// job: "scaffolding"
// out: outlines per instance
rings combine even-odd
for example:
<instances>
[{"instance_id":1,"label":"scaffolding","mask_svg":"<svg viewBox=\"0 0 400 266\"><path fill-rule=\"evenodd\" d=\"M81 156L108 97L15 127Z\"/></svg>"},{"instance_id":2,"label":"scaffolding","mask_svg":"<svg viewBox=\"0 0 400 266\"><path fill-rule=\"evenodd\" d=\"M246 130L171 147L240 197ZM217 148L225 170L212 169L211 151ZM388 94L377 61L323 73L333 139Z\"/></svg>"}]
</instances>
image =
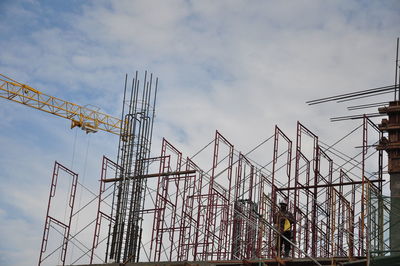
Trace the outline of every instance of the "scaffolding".
<instances>
[{"instance_id":1,"label":"scaffolding","mask_svg":"<svg viewBox=\"0 0 400 266\"><path fill-rule=\"evenodd\" d=\"M170 262L203 261L207 262L281 260L276 248L277 238L283 236L274 222L279 202L286 201L290 212L294 214L296 221L292 228L293 238L289 240L292 246L290 258L307 259L318 265L318 259L330 259L331 263L370 257L372 253L387 248L387 222L384 217L387 205L383 195L387 183L384 179L386 165L383 158L383 149L375 149L382 139L384 133L365 115L360 125L330 146L320 140L317 135L301 123L297 122L294 141L276 125L273 134L247 153L240 152L221 132L216 131L212 140L192 157L187 157L175 146L166 139L162 140L159 156L150 156L158 81L146 73L142 85L136 73L129 90L125 80L124 105L121 119L123 126L120 135L117 161L103 157L99 191L96 198L97 215L91 227L86 226L76 234L67 236L67 241L76 246L77 235L87 228L93 230L90 248L84 249L74 263L88 259L90 264L101 262L116 262L124 264L138 262ZM349 150L357 151L350 156ZM261 157L253 156L260 151Z\"/></svg>"},{"instance_id":2,"label":"scaffolding","mask_svg":"<svg viewBox=\"0 0 400 266\"><path fill-rule=\"evenodd\" d=\"M138 128L133 125L136 120L126 115L123 120L128 124L132 122L131 132L150 132L141 138L148 140L140 143L138 135L121 139L118 163L103 157L99 192L97 198L97 215L92 227L94 231L91 246L75 262L90 258L89 263L108 262L130 263L135 262L158 262L211 261L215 262L234 261L280 260L276 247L279 230L273 222L279 201L288 201L288 208L296 217L293 233L291 258L315 260L317 266L319 259L350 260L365 258L380 248L387 248L387 223L383 214L387 207L384 200L377 201L385 187L382 151L374 149L382 134L367 117L352 131L332 145L325 144L311 131L301 123L297 122L296 139L294 143L277 125L273 134L249 153L238 152L230 141L217 131L213 139L194 156L185 158L182 152L164 138L159 157L150 157L149 151L151 131L151 124ZM339 151L339 145L348 146L345 142L351 135L358 140L361 134L359 151L351 156ZM261 148L270 152L271 158L266 164L260 164L251 157L252 153ZM74 245L78 235L69 236L69 241ZM125 154L129 149L142 153Z\"/></svg>"},{"instance_id":3,"label":"scaffolding","mask_svg":"<svg viewBox=\"0 0 400 266\"><path fill-rule=\"evenodd\" d=\"M181 176L173 175L160 177L158 181L157 196L150 248L150 261L201 261L240 260L260 258L272 258L277 256L275 248L277 233L271 228L278 201L285 200L289 202L289 208L296 216L293 241L297 247L292 249L292 257L302 258L307 256L331 258L336 257L365 257L368 249L368 236L366 230L366 185L370 186L380 191L382 180L382 171L377 171L378 175L366 177L367 171L363 163L372 158L366 133L375 130L370 128L370 120L365 117L362 127L365 133L359 164L350 165L360 171L358 180L353 176L355 171L349 171L342 167L333 168L333 160L328 156L327 151L319 143L317 137L300 123L298 123L295 158L291 158L291 142L277 126L274 135L274 148L271 172L260 170L257 164L241 153L234 154L234 147L217 130L214 141L213 162L211 169L206 172L200 169L189 159L183 162L181 153L164 139L161 158L175 158L174 160L164 159L160 161L160 171L180 172L182 166L196 170L195 174ZM286 149L282 152L278 148L282 135ZM304 134L311 139L311 145L302 144ZM383 167L379 150L376 157L380 169ZM286 154L283 164L278 164L278 159ZM282 176L282 171L287 180L277 179L278 175ZM303 150L307 147L312 151L307 154ZM294 166L294 177L290 174Z\"/></svg>"},{"instance_id":4,"label":"scaffolding","mask_svg":"<svg viewBox=\"0 0 400 266\"><path fill-rule=\"evenodd\" d=\"M40 266L43 262L54 254L61 248L61 253L58 261L65 265L67 250L70 237L71 222L73 215L74 204L78 179L78 175L72 171L56 161L54 166L49 197L42 240L38 265ZM67 207L65 211L64 218L59 212L57 213L52 207L52 203L60 197L59 194L63 194L61 189L57 190L57 186L60 182L60 179L65 179L69 183L70 181L69 190L65 193L64 197L61 196L61 201L67 201ZM54 250L49 250L48 248L49 236L58 232L61 236L61 246Z\"/></svg>"},{"instance_id":5,"label":"scaffolding","mask_svg":"<svg viewBox=\"0 0 400 266\"><path fill-rule=\"evenodd\" d=\"M139 254L146 257L140 261L158 262L163 261L213 261L267 259L277 257L275 244L278 233L273 222L278 202L282 200L288 201L290 211L294 213L297 221L293 229L294 235L291 256L295 258L352 258L365 257L369 249L369 235L367 231L367 198L371 189L381 194L383 179L383 167L382 152L373 149L382 134L366 116L362 124L352 132L361 131L363 138L361 142L361 151L353 157L349 157L334 148L319 141L316 135L299 122L297 126L295 152L292 154L292 142L282 130L276 126L274 135L267 139L273 139L272 150L272 161L264 166L260 165L245 154L235 151L234 146L217 130L213 140L203 149L201 153L208 149L211 167L206 171L194 162L194 158L184 158L180 151L164 138L160 155L151 161L159 164L158 173L143 175L142 180L156 179L148 195L154 201L141 212L150 214L147 224L153 224L146 234L152 236L140 245L145 249ZM375 169L369 169L369 162L373 160ZM335 163L328 153L340 161Z\"/></svg>"}]
</instances>

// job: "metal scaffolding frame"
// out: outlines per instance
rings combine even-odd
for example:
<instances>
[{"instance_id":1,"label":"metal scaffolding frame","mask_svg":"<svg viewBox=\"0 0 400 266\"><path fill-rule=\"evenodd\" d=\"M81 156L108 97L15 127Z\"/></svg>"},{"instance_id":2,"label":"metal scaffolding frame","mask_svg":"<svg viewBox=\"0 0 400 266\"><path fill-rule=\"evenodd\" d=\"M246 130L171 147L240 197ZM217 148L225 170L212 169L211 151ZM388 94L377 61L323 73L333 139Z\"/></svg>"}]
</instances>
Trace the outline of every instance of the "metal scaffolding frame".
<instances>
[{"instance_id":1,"label":"metal scaffolding frame","mask_svg":"<svg viewBox=\"0 0 400 266\"><path fill-rule=\"evenodd\" d=\"M72 220L76 191L78 175L72 171L56 161L54 166L49 197L42 240L39 259L38 265L40 265L53 254L59 249L61 248L61 252L59 260L64 266L65 264L67 250L70 237L71 220ZM60 217L55 213L52 213L51 208L52 202L55 198L57 194L57 186L59 179L63 172L71 178L71 184L69 188L69 193L66 204L66 209L65 213L69 216L64 215L64 218ZM61 247L57 248L51 252L47 252L48 241L51 227L55 229L58 233L62 234L62 242ZM55 228L55 226L62 229L62 232ZM47 257L44 255L48 253ZM66 178L65 176L60 178Z\"/></svg>"},{"instance_id":2,"label":"metal scaffolding frame","mask_svg":"<svg viewBox=\"0 0 400 266\"><path fill-rule=\"evenodd\" d=\"M93 263L95 252L99 245L99 241L101 241L101 236L100 236L102 221L105 219L108 223L108 231L112 231L111 230L115 223L113 216L112 201L110 203L110 199L112 195L109 191L114 191L116 184L115 182L110 182L111 177L115 178L120 176L121 168L118 164L107 158L108 157L103 156L102 165L100 184L99 192L98 197L97 212L94 233L91 251L90 259L90 263ZM109 251L110 235L106 235L107 241L107 247L105 251L105 262L107 262ZM110 193L106 194L107 190ZM104 255L100 255L103 257Z\"/></svg>"}]
</instances>

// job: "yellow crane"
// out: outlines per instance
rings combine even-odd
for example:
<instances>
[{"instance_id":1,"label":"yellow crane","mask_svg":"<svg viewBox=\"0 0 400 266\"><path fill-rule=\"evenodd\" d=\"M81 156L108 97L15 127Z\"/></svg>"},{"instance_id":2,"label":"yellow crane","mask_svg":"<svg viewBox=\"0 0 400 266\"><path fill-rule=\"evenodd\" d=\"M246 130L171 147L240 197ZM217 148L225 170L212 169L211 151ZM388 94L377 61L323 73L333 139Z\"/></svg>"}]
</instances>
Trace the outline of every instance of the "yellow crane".
<instances>
[{"instance_id":1,"label":"yellow crane","mask_svg":"<svg viewBox=\"0 0 400 266\"><path fill-rule=\"evenodd\" d=\"M54 97L46 94L25 84L20 83L0 73L0 97L46 112L71 120L71 128L79 127L87 133L93 133L100 130L120 135L122 123L120 119L114 117L83 106Z\"/></svg>"}]
</instances>

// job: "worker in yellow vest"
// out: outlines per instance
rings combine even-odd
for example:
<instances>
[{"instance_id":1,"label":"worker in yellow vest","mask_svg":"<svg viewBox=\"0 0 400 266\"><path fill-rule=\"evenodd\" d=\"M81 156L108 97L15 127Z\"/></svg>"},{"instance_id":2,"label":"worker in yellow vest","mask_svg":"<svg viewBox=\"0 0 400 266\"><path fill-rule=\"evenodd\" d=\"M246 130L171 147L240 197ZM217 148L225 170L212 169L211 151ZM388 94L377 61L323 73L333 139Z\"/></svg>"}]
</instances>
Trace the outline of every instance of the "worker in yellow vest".
<instances>
[{"instance_id":1,"label":"worker in yellow vest","mask_svg":"<svg viewBox=\"0 0 400 266\"><path fill-rule=\"evenodd\" d=\"M295 219L292 213L289 212L287 207L287 203L285 202L281 202L279 203L280 207L279 211L275 214L274 218L274 222L276 226L280 233L277 237L277 241L276 246L277 254L280 258L282 250L282 246L284 246L284 255L285 257L289 257L290 252L291 248L291 244L284 238L290 239L289 240L293 239L292 225L295 223ZM282 235L286 238L280 236Z\"/></svg>"}]
</instances>

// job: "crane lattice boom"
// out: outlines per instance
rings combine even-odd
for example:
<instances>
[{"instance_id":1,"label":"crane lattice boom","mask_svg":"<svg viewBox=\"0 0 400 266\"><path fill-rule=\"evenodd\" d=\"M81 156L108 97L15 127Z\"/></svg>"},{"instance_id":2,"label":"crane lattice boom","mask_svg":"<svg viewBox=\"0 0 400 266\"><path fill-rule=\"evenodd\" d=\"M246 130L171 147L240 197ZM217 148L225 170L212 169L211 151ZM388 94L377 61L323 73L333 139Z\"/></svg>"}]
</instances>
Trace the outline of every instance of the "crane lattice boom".
<instances>
[{"instance_id":1,"label":"crane lattice boom","mask_svg":"<svg viewBox=\"0 0 400 266\"><path fill-rule=\"evenodd\" d=\"M26 105L39 110L43 111L71 120L71 128L77 126L84 130L88 133L100 130L119 135L121 131L121 120L111 116L86 107L75 104L43 93L27 85L18 82L0 73L0 97Z\"/></svg>"}]
</instances>

